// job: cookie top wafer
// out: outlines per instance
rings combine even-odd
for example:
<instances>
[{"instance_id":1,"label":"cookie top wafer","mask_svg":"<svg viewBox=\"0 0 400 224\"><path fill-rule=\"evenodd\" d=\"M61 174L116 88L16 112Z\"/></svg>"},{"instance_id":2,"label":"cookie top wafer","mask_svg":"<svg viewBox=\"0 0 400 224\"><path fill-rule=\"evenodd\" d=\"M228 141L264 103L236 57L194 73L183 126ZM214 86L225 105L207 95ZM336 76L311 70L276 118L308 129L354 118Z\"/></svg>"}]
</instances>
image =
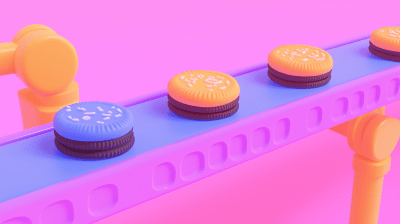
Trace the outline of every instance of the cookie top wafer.
<instances>
[{"instance_id":1,"label":"cookie top wafer","mask_svg":"<svg viewBox=\"0 0 400 224\"><path fill-rule=\"evenodd\" d=\"M400 52L400 27L398 26L396 27L388 27L380 28L376 30L371 34L370 38L370 42L377 47L390 51Z\"/></svg>"},{"instance_id":2,"label":"cookie top wafer","mask_svg":"<svg viewBox=\"0 0 400 224\"><path fill-rule=\"evenodd\" d=\"M283 45L278 47L271 51L268 57L268 63L271 67L277 71L288 75L297 76L307 77L314 76L318 76L327 73L331 71L333 66L333 60L329 53L319 48L306 45Z\"/></svg>"},{"instance_id":3,"label":"cookie top wafer","mask_svg":"<svg viewBox=\"0 0 400 224\"><path fill-rule=\"evenodd\" d=\"M184 72L174 76L169 82L167 88L169 95L175 100L188 105L200 107L214 107L226 104L231 102L238 98L240 91L239 85L234 78L226 74L220 72L201 70L190 71Z\"/></svg>"},{"instance_id":4,"label":"cookie top wafer","mask_svg":"<svg viewBox=\"0 0 400 224\"><path fill-rule=\"evenodd\" d=\"M126 108L117 104L105 102L80 102L65 107L58 111L55 116L53 122L54 128L57 133L65 138L72 140L89 142L96 141L104 141L119 138L133 129L133 116Z\"/></svg>"}]
</instances>

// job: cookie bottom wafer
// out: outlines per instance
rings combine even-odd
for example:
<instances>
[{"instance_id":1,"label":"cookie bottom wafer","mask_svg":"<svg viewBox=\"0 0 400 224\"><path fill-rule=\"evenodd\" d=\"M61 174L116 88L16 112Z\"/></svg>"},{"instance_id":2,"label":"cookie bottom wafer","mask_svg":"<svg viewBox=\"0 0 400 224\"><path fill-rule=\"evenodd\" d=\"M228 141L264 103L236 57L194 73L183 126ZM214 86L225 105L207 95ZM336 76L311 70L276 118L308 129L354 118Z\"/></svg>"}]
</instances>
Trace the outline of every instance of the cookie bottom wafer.
<instances>
[{"instance_id":1,"label":"cookie bottom wafer","mask_svg":"<svg viewBox=\"0 0 400 224\"><path fill-rule=\"evenodd\" d=\"M182 117L194 120L216 120L226 118L231 116L237 112L239 107L238 103L232 108L228 110L220 112L214 113L199 113L183 110L175 106L169 102L168 101L168 106L171 111L175 114Z\"/></svg>"},{"instance_id":2,"label":"cookie bottom wafer","mask_svg":"<svg viewBox=\"0 0 400 224\"><path fill-rule=\"evenodd\" d=\"M131 149L135 141L135 137L132 135L130 139L125 143L117 147L105 150L85 150L77 149L64 145L61 143L56 139L55 140L55 144L59 151L68 156L81 159L105 159L115 157L121 155L125 153Z\"/></svg>"},{"instance_id":3,"label":"cookie bottom wafer","mask_svg":"<svg viewBox=\"0 0 400 224\"><path fill-rule=\"evenodd\" d=\"M380 58L391 61L400 62L400 52L389 51L378 47L370 43L369 50L372 54Z\"/></svg>"},{"instance_id":4,"label":"cookie bottom wafer","mask_svg":"<svg viewBox=\"0 0 400 224\"><path fill-rule=\"evenodd\" d=\"M320 87L325 85L330 81L331 77L330 75L326 78L322 80L311 82L298 82L290 81L279 78L275 76L269 71L268 70L268 75L271 80L277 84L279 84L279 85L291 88L306 89L315 88Z\"/></svg>"},{"instance_id":5,"label":"cookie bottom wafer","mask_svg":"<svg viewBox=\"0 0 400 224\"><path fill-rule=\"evenodd\" d=\"M213 107L200 107L188 105L180 102L174 99L169 95L168 94L168 99L171 104L180 109L187 111L198 113L214 113L226 111L232 108L238 103L239 99L239 97L238 97L233 101L227 104L219 106Z\"/></svg>"},{"instance_id":6,"label":"cookie bottom wafer","mask_svg":"<svg viewBox=\"0 0 400 224\"><path fill-rule=\"evenodd\" d=\"M91 142L79 141L68 139L60 135L55 131L54 132L56 140L62 144L68 147L76 149L85 150L105 150L115 148L124 144L129 141L132 137L134 135L133 130L132 130L123 136L119 138L110 140L102 141Z\"/></svg>"},{"instance_id":7,"label":"cookie bottom wafer","mask_svg":"<svg viewBox=\"0 0 400 224\"><path fill-rule=\"evenodd\" d=\"M289 75L278 71L273 68L268 64L268 71L270 72L276 77L281 79L290 81L295 82L313 82L317 81L324 80L331 75L331 72L332 70L324 74L319 75L315 76L299 76Z\"/></svg>"}]
</instances>

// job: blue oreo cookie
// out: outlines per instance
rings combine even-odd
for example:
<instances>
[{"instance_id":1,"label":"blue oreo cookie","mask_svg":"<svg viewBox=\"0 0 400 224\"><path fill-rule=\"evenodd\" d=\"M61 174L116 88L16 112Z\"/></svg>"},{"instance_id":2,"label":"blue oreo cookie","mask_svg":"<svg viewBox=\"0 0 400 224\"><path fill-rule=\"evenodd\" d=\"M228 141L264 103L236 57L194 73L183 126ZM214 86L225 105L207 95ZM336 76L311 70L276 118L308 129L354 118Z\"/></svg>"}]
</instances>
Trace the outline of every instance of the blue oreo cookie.
<instances>
[{"instance_id":1,"label":"blue oreo cookie","mask_svg":"<svg viewBox=\"0 0 400 224\"><path fill-rule=\"evenodd\" d=\"M129 150L132 146L134 142L133 129L133 116L126 108L117 104L105 102L82 102L67 106L58 111L54 118L53 122L55 135L55 143L58 149L63 153L69 156L80 158L97 159L115 157Z\"/></svg>"},{"instance_id":2,"label":"blue oreo cookie","mask_svg":"<svg viewBox=\"0 0 400 224\"><path fill-rule=\"evenodd\" d=\"M90 142L111 140L121 137L129 132L133 127L133 116L126 108L117 104L105 102L82 102L67 106L58 111L55 116L53 122L54 128L58 134L70 140Z\"/></svg>"}]
</instances>

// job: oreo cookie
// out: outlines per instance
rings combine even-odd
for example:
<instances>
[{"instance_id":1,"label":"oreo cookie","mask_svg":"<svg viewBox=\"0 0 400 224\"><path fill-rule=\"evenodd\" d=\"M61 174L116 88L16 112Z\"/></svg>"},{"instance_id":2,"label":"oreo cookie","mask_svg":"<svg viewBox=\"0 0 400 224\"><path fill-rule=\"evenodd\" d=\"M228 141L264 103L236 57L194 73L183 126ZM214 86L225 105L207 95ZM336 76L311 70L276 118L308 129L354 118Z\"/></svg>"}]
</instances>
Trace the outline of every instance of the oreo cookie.
<instances>
[{"instance_id":1,"label":"oreo cookie","mask_svg":"<svg viewBox=\"0 0 400 224\"><path fill-rule=\"evenodd\" d=\"M400 26L394 26L392 27L386 27L380 28L376 30L371 34L370 38L369 47L369 51L374 55L380 58L391 61L400 62Z\"/></svg>"},{"instance_id":2,"label":"oreo cookie","mask_svg":"<svg viewBox=\"0 0 400 224\"><path fill-rule=\"evenodd\" d=\"M278 47L271 51L268 57L268 77L274 82L279 85L291 88L307 89L320 87L327 84L331 80L331 76L333 65L333 60L330 54L322 49L316 47L305 45L284 45Z\"/></svg>"},{"instance_id":3,"label":"oreo cookie","mask_svg":"<svg viewBox=\"0 0 400 224\"><path fill-rule=\"evenodd\" d=\"M182 117L195 120L212 120L223 119L233 115L238 111L239 105L238 103L239 99L240 87L236 80L231 76L220 72L200 70L194 70L181 73L175 76L169 81L167 89L168 91L168 108L175 114Z\"/></svg>"},{"instance_id":4,"label":"oreo cookie","mask_svg":"<svg viewBox=\"0 0 400 224\"><path fill-rule=\"evenodd\" d=\"M53 123L54 124L55 144L59 151L69 156L84 159L103 159L118 156L130 150L134 143L135 139L133 131L133 116L127 109L117 104L102 102L83 102L70 105L62 109L55 115Z\"/></svg>"}]
</instances>

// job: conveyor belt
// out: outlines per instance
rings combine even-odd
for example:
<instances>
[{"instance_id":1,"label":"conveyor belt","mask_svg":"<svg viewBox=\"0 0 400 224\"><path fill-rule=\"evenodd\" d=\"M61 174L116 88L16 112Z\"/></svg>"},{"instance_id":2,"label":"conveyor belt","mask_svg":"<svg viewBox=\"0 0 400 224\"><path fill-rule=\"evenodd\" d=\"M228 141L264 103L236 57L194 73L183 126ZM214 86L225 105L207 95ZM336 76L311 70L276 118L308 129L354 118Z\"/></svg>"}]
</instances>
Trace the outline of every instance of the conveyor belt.
<instances>
[{"instance_id":1,"label":"conveyor belt","mask_svg":"<svg viewBox=\"0 0 400 224\"><path fill-rule=\"evenodd\" d=\"M140 158L146 158L137 165L150 170L133 170L145 173L143 177L135 177L145 181L137 187L145 191L144 187L154 189L142 197L136 195L138 202L147 200L164 192L153 193L154 190L160 191L174 183L178 166L182 168L180 178L176 179L177 188L191 181L191 172L199 168L207 171L206 176L218 171L213 161L220 155L208 155L204 152L197 152L186 154L175 152L177 158L167 157L174 149L168 146L182 142L181 147L187 139L204 138L205 134L226 126L238 124L245 120L253 124L258 115L263 114L266 128L252 129L246 131L253 134L251 138L241 135L225 140L212 139L214 135L206 135L215 143L211 148L223 154L226 150L225 141L241 144L251 140L252 147L269 142L270 131L274 142L273 149L282 146L287 137L290 128L304 126L304 131L299 129L293 131L286 144L304 137L340 121L353 106L352 91L359 91L354 96L365 96L366 107L361 105L362 109L350 112L344 121L361 113L375 108L398 98L399 79L388 70L398 68L399 63L383 60L370 54L368 50L369 39L366 39L328 50L334 61L331 81L325 86L314 89L291 89L277 85L269 80L265 68L235 77L241 87L239 111L233 116L222 120L212 121L197 121L184 119L173 114L167 107L167 97L163 96L128 107L135 119L134 131L136 139L135 145L129 152L121 156L107 160L89 161L71 158L59 153L54 144L54 133L48 132L0 146L0 211L7 208L3 206L8 201L54 185L53 195L60 194L64 190L84 183L82 177L95 180L100 175L106 175L108 170L115 172L128 169L129 164L137 164ZM222 170L235 165L235 155L240 154L235 147L228 152L235 154ZM104 185L105 192L112 193L122 186ZM151 156L155 157L157 151L157 158L165 157L165 161L161 158L147 166L143 165ZM312 103L301 110L294 112L290 108L297 108L305 102ZM347 84L354 80L361 84L354 89ZM42 190L40 194L30 197L28 201L36 200L38 196L48 194ZM276 113L286 113L286 119L279 118ZM68 201L63 201L62 206L71 209ZM388 71L381 78L376 75L383 71ZM297 118L289 119L293 113L298 113ZM254 154L245 158L247 160L258 155ZM206 160L211 168L204 168ZM174 164L161 162L175 160ZM131 202L121 202L125 207ZM242 123L234 127L240 129ZM191 163L196 164L200 167L193 167ZM380 85L377 80L383 80ZM326 112L333 115L326 116ZM43 206L48 202L41 202ZM326 105L320 103L326 101ZM93 220L89 218L81 220ZM182 162L177 162L184 158Z\"/></svg>"},{"instance_id":2,"label":"conveyor belt","mask_svg":"<svg viewBox=\"0 0 400 224\"><path fill-rule=\"evenodd\" d=\"M291 89L279 86L269 80L266 74L267 70L265 69L236 77L241 88L240 99L240 110L233 116L226 119L214 121L197 121L180 118L168 110L166 97L160 98L129 107L135 119L134 131L137 141L129 152L117 158L97 161L88 161L70 158L58 152L54 144L54 133L47 133L0 147L0 175L1 179L0 192L0 203L42 188L92 171L137 155L184 139L258 113L334 87L358 78L398 65L399 63L382 60L370 54L368 50L368 40L363 40L344 46L328 50L334 60L331 82L325 86L314 89Z\"/></svg>"}]
</instances>

